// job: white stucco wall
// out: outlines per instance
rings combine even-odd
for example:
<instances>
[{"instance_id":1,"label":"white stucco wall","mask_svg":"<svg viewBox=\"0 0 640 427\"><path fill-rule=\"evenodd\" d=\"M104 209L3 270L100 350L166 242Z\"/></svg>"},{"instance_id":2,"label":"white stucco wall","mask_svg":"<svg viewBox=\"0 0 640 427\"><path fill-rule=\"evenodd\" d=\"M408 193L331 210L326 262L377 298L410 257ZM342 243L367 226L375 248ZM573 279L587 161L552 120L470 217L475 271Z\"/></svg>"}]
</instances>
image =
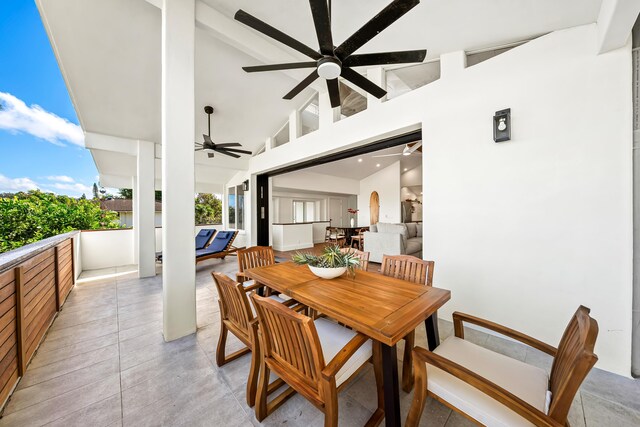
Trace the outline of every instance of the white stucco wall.
<instances>
[{"instance_id":1,"label":"white stucco wall","mask_svg":"<svg viewBox=\"0 0 640 427\"><path fill-rule=\"evenodd\" d=\"M597 56L597 30L594 24L551 33L470 68L442 75L442 79L307 135L290 144L272 149L250 160L250 173L254 174L331 152L371 142L386 136L423 127L424 256L437 262L433 285L452 290L452 298L439 313L446 320L454 310L465 311L500 322L557 345L567 321L580 303L588 306L599 323L600 333L596 349L600 368L624 375L630 375L632 270L631 55L630 46ZM504 107L512 109L512 141L499 144L492 142L492 115Z\"/></svg>"},{"instance_id":2,"label":"white stucco wall","mask_svg":"<svg viewBox=\"0 0 640 427\"><path fill-rule=\"evenodd\" d=\"M401 193L400 174L401 176L400 162L398 161L391 165L371 175L360 181L360 189L358 197L358 226L366 226L370 225L370 196L373 191L377 191L379 196L380 205L379 216L379 222L392 223L397 223L401 222L401 209L400 205L401 197Z\"/></svg>"},{"instance_id":3,"label":"white stucco wall","mask_svg":"<svg viewBox=\"0 0 640 427\"><path fill-rule=\"evenodd\" d=\"M85 271L134 264L133 239L133 229L118 229L112 230L83 231L80 235L80 247L82 263L82 269Z\"/></svg>"}]
</instances>

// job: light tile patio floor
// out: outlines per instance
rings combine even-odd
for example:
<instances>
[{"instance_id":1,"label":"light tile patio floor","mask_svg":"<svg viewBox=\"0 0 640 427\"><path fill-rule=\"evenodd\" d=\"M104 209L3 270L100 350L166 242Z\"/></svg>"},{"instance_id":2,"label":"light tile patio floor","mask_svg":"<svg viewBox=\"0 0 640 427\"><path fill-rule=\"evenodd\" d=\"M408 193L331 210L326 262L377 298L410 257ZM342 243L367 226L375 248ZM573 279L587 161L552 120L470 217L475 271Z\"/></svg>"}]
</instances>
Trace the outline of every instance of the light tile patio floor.
<instances>
[{"instance_id":1,"label":"light tile patio floor","mask_svg":"<svg viewBox=\"0 0 640 427\"><path fill-rule=\"evenodd\" d=\"M277 425L314 427L323 425L323 414L297 394L261 424L256 421L252 410L245 404L245 386L250 354L219 369L215 364L215 351L219 330L219 317L215 286L209 273L214 270L232 274L236 269L236 260L232 257L225 261L213 260L197 268L197 333L169 343L164 342L161 331L162 313L161 277L137 280L132 266L84 273L51 328L0 419L0 426L172 426L226 426ZM624 378L595 369L584 384L574 403L570 416L571 426L640 426L640 382ZM372 369L368 366L340 396L340 426L362 426L371 414L376 402ZM481 345L546 369L550 368L550 360L546 355L513 342L468 329L466 337ZM431 399L421 421L423 426L468 426L470 422ZM452 324L441 318L440 331L442 339L452 333ZM401 392L401 403L404 417L411 401L411 395ZM418 328L417 345L426 346L424 328ZM231 336L227 344L231 351L240 347L240 343Z\"/></svg>"}]
</instances>

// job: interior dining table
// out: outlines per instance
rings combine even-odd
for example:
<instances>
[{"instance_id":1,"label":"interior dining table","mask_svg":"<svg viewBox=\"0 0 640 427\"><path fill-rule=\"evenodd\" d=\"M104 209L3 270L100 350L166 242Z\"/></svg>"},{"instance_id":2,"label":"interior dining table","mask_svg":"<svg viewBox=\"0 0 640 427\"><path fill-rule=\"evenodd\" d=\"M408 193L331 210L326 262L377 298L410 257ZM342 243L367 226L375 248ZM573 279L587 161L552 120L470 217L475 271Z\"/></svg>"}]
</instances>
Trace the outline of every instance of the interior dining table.
<instances>
[{"instance_id":1,"label":"interior dining table","mask_svg":"<svg viewBox=\"0 0 640 427\"><path fill-rule=\"evenodd\" d=\"M443 289L417 284L383 275L379 273L357 270L354 277L346 273L339 277L328 280L319 278L311 273L306 265L297 265L290 261L273 265L245 270L244 275L270 289L286 295L318 312L338 321L380 343L381 345L384 392L384 414L380 414L380 420L384 417L386 427L401 425L398 373L396 343L424 322L427 333L428 348L432 351L439 343L437 320L437 310L450 299L450 291Z\"/></svg>"}]
</instances>

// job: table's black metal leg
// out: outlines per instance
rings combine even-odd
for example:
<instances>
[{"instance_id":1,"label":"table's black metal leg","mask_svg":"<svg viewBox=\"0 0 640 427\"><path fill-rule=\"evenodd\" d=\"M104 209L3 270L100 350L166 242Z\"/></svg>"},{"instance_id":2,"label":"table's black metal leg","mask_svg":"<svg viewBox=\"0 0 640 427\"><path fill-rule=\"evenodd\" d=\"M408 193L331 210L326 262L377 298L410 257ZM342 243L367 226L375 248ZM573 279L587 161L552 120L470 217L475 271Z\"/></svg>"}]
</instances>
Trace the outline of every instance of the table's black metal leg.
<instances>
[{"instance_id":1,"label":"table's black metal leg","mask_svg":"<svg viewBox=\"0 0 640 427\"><path fill-rule=\"evenodd\" d=\"M399 395L399 385L396 346L388 346L382 343L382 361L384 392L385 427L397 427L401 426L401 421Z\"/></svg>"},{"instance_id":2,"label":"table's black metal leg","mask_svg":"<svg viewBox=\"0 0 640 427\"><path fill-rule=\"evenodd\" d=\"M432 352L440 343L438 327L438 320L437 311L425 320L425 324L427 337L428 349Z\"/></svg>"}]
</instances>

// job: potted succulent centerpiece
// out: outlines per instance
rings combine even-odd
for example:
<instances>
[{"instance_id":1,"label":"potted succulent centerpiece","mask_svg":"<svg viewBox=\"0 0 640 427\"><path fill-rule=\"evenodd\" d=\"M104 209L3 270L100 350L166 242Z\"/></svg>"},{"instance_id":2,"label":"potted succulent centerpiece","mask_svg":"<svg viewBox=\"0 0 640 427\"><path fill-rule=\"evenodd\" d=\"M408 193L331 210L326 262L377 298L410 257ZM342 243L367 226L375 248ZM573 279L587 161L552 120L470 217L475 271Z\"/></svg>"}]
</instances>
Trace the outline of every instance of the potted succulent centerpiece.
<instances>
[{"instance_id":1,"label":"potted succulent centerpiece","mask_svg":"<svg viewBox=\"0 0 640 427\"><path fill-rule=\"evenodd\" d=\"M332 279L340 276L348 271L350 275L355 275L355 269L359 264L359 259L352 253L342 253L339 246L334 245L332 246L326 246L320 255L309 253L296 252L292 257L292 261L299 265L307 265L311 272L318 277L325 279Z\"/></svg>"}]
</instances>

